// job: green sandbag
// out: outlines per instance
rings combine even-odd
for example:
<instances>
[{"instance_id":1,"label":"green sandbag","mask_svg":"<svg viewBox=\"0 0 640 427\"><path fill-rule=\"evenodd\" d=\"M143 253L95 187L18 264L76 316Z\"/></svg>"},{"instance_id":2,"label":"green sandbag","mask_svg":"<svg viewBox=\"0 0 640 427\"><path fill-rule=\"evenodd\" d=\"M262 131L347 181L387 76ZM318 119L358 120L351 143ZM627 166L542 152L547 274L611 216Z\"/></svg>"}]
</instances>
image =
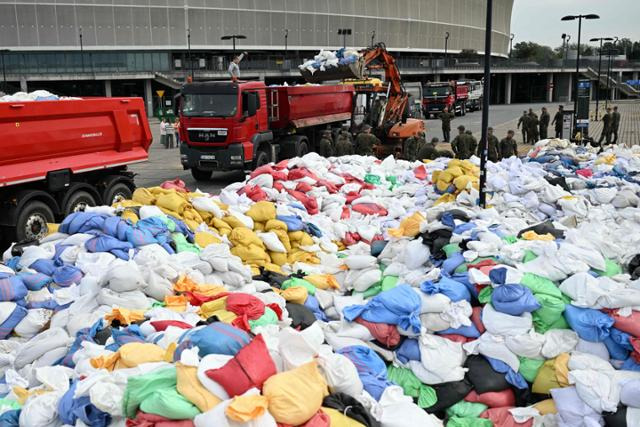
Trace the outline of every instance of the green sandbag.
<instances>
[{"instance_id":1,"label":"green sandbag","mask_svg":"<svg viewBox=\"0 0 640 427\"><path fill-rule=\"evenodd\" d=\"M420 408L427 408L433 406L437 401L437 396L435 390L431 387L422 383L410 369L403 368L390 365L387 368L387 378L391 381L397 384L403 388L405 394L412 397L417 398L417 403Z\"/></svg>"},{"instance_id":2,"label":"green sandbag","mask_svg":"<svg viewBox=\"0 0 640 427\"><path fill-rule=\"evenodd\" d=\"M520 366L518 371L529 383L533 383L537 375L539 370L546 360L542 359L533 359L519 356Z\"/></svg>"},{"instance_id":3,"label":"green sandbag","mask_svg":"<svg viewBox=\"0 0 640 427\"><path fill-rule=\"evenodd\" d=\"M448 419L446 426L449 427L493 427L493 423L491 420L482 418L472 417L465 418L459 417L452 417Z\"/></svg>"},{"instance_id":4,"label":"green sandbag","mask_svg":"<svg viewBox=\"0 0 640 427\"><path fill-rule=\"evenodd\" d=\"M519 239L515 236L511 235L510 236L506 236L502 237L502 240L508 244L513 244L517 242L518 242Z\"/></svg>"},{"instance_id":5,"label":"green sandbag","mask_svg":"<svg viewBox=\"0 0 640 427\"><path fill-rule=\"evenodd\" d=\"M567 328L562 326L562 325L566 324L562 315L566 305L561 297L551 296L547 294L539 293L534 292L534 296L541 306L541 308L531 313L535 331L539 333L544 333L551 329Z\"/></svg>"},{"instance_id":6,"label":"green sandbag","mask_svg":"<svg viewBox=\"0 0 640 427\"><path fill-rule=\"evenodd\" d=\"M606 264L605 270L594 270L598 275L602 276L611 277L622 273L622 269L620 265L609 259L605 259L605 266Z\"/></svg>"},{"instance_id":7,"label":"green sandbag","mask_svg":"<svg viewBox=\"0 0 640 427\"><path fill-rule=\"evenodd\" d=\"M255 328L259 326L264 326L274 324L274 325L278 323L278 317L276 313L270 307L265 307L265 313L257 319L248 321L252 333Z\"/></svg>"},{"instance_id":8,"label":"green sandbag","mask_svg":"<svg viewBox=\"0 0 640 427\"><path fill-rule=\"evenodd\" d=\"M128 418L134 418L139 408L146 412L151 413L173 419L183 419L192 418L200 413L198 409L176 391L177 379L176 367L170 367L138 376L133 376L128 379L123 399L123 413Z\"/></svg>"},{"instance_id":9,"label":"green sandbag","mask_svg":"<svg viewBox=\"0 0 640 427\"><path fill-rule=\"evenodd\" d=\"M522 262L525 263L529 262L537 258L539 256L534 253L534 252L530 250L526 250Z\"/></svg>"},{"instance_id":10,"label":"green sandbag","mask_svg":"<svg viewBox=\"0 0 640 427\"><path fill-rule=\"evenodd\" d=\"M441 250L445 253L446 257L448 258L455 253L460 252L461 250L458 243L450 243L448 244L443 246Z\"/></svg>"},{"instance_id":11,"label":"green sandbag","mask_svg":"<svg viewBox=\"0 0 640 427\"><path fill-rule=\"evenodd\" d=\"M544 294L554 296L558 298L562 298L562 293L553 281L537 275L530 273L525 273L522 278L520 283L525 286L529 288L535 295L540 294Z\"/></svg>"},{"instance_id":12,"label":"green sandbag","mask_svg":"<svg viewBox=\"0 0 640 427\"><path fill-rule=\"evenodd\" d=\"M489 285L487 286L486 286L479 292L478 297L478 301L483 305L488 303L491 301L491 297L493 292L493 287Z\"/></svg>"},{"instance_id":13,"label":"green sandbag","mask_svg":"<svg viewBox=\"0 0 640 427\"><path fill-rule=\"evenodd\" d=\"M140 410L146 413L158 415L170 419L176 420L191 419L201 413L198 408L186 399L174 388L168 388L155 391L152 398L144 399L140 405Z\"/></svg>"},{"instance_id":14,"label":"green sandbag","mask_svg":"<svg viewBox=\"0 0 640 427\"><path fill-rule=\"evenodd\" d=\"M301 286L306 288L311 295L315 295L316 289L314 285L307 281L301 278L295 277L291 277L283 282L281 286L281 290L285 290L291 287L297 286Z\"/></svg>"},{"instance_id":15,"label":"green sandbag","mask_svg":"<svg viewBox=\"0 0 640 427\"><path fill-rule=\"evenodd\" d=\"M13 410L20 409L21 405L16 401L9 399L1 398L0 401L0 408L4 408L8 410Z\"/></svg>"},{"instance_id":16,"label":"green sandbag","mask_svg":"<svg viewBox=\"0 0 640 427\"><path fill-rule=\"evenodd\" d=\"M389 190L393 190L393 188L397 186L397 177L392 175L388 176L386 176L386 180L392 185L389 186Z\"/></svg>"},{"instance_id":17,"label":"green sandbag","mask_svg":"<svg viewBox=\"0 0 640 427\"><path fill-rule=\"evenodd\" d=\"M381 179L378 175L372 174L366 174L364 180L367 183L378 185L382 184L381 183Z\"/></svg>"},{"instance_id":18,"label":"green sandbag","mask_svg":"<svg viewBox=\"0 0 640 427\"><path fill-rule=\"evenodd\" d=\"M464 400L461 400L451 407L447 408L446 413L449 418L453 417L466 418L472 418L479 417L481 413L485 411L489 407L482 403L472 402L468 402Z\"/></svg>"},{"instance_id":19,"label":"green sandbag","mask_svg":"<svg viewBox=\"0 0 640 427\"><path fill-rule=\"evenodd\" d=\"M200 253L200 249L195 244L188 242L186 237L181 233L177 232L172 234L172 238L175 244L178 253L185 252L192 252L198 254Z\"/></svg>"},{"instance_id":20,"label":"green sandbag","mask_svg":"<svg viewBox=\"0 0 640 427\"><path fill-rule=\"evenodd\" d=\"M397 286L398 280L399 280L397 276L385 276L382 280L377 282L371 286L363 292L359 292L355 291L352 293L355 295L362 295L366 299L370 298L378 294L383 291L389 290Z\"/></svg>"}]
</instances>

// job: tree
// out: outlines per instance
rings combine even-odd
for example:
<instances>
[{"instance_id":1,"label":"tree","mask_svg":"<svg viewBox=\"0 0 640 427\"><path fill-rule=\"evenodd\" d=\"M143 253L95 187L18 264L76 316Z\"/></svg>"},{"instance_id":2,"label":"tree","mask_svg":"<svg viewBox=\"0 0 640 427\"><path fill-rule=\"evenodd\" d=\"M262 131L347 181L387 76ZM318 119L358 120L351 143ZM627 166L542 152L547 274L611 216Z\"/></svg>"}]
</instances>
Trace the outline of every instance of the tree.
<instances>
[{"instance_id":1,"label":"tree","mask_svg":"<svg viewBox=\"0 0 640 427\"><path fill-rule=\"evenodd\" d=\"M557 57L557 54L548 46L540 45L533 42L520 42L513 46L512 57L514 58L539 62L544 62Z\"/></svg>"},{"instance_id":2,"label":"tree","mask_svg":"<svg viewBox=\"0 0 640 427\"><path fill-rule=\"evenodd\" d=\"M591 56L595 54L595 51L593 47L589 45L585 44L581 44L580 47L580 55L583 56ZM569 50L573 50L573 51L577 50L577 43L575 43L569 45Z\"/></svg>"}]
</instances>

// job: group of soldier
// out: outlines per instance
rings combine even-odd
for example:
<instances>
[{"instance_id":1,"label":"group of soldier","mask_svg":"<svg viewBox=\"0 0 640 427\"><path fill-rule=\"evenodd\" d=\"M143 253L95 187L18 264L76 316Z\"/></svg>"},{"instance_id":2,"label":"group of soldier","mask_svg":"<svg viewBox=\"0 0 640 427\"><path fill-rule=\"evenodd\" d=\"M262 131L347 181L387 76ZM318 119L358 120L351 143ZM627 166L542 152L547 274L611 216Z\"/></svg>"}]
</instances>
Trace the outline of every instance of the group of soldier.
<instances>
[{"instance_id":1,"label":"group of soldier","mask_svg":"<svg viewBox=\"0 0 640 427\"><path fill-rule=\"evenodd\" d=\"M371 133L371 126L364 125L362 131L359 133L354 142L347 126L343 126L334 142L332 131L328 129L323 131L318 145L318 154L326 158L334 156L340 157L341 156L356 154L365 156L374 155L374 146L380 143L379 139Z\"/></svg>"},{"instance_id":2,"label":"group of soldier","mask_svg":"<svg viewBox=\"0 0 640 427\"><path fill-rule=\"evenodd\" d=\"M600 136L599 143L602 144L603 140L606 140L606 144L616 144L618 139L618 133L620 122L620 114L618 111L617 105L613 107L613 113L611 107L606 108L606 113L602 116L603 128L602 132Z\"/></svg>"},{"instance_id":3,"label":"group of soldier","mask_svg":"<svg viewBox=\"0 0 640 427\"><path fill-rule=\"evenodd\" d=\"M496 162L502 159L518 155L517 148L517 144L514 138L514 131L509 130L506 137L499 141L493 133L493 128L489 126L487 138L487 159L491 161ZM479 157L481 156L482 146L479 146L477 141L470 131L466 130L461 124L458 128L459 134L455 137L451 143L451 147L457 159L467 159L475 154Z\"/></svg>"},{"instance_id":4,"label":"group of soldier","mask_svg":"<svg viewBox=\"0 0 640 427\"><path fill-rule=\"evenodd\" d=\"M531 108L528 111L524 110L522 116L518 119L517 127L521 129L522 135L523 143L528 144L534 144L539 140L548 138L548 129L550 122L550 115L548 112L546 107L542 107L540 118ZM554 125L556 139L562 137L563 106L559 106L558 110L554 117L552 124Z\"/></svg>"}]
</instances>

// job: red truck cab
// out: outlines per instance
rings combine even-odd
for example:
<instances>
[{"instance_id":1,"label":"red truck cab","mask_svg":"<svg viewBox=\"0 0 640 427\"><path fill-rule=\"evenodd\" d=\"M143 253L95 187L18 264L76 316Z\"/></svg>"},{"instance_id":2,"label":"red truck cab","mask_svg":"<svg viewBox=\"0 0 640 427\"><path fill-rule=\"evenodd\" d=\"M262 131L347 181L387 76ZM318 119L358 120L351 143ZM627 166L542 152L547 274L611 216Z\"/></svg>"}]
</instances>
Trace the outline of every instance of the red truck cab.
<instances>
[{"instance_id":1,"label":"red truck cab","mask_svg":"<svg viewBox=\"0 0 640 427\"><path fill-rule=\"evenodd\" d=\"M446 107L449 111L461 116L466 115L466 105L469 94L469 90L468 86L459 84L455 82L437 82L433 83L427 83L423 88L423 106L425 117L429 117L444 111Z\"/></svg>"}]
</instances>

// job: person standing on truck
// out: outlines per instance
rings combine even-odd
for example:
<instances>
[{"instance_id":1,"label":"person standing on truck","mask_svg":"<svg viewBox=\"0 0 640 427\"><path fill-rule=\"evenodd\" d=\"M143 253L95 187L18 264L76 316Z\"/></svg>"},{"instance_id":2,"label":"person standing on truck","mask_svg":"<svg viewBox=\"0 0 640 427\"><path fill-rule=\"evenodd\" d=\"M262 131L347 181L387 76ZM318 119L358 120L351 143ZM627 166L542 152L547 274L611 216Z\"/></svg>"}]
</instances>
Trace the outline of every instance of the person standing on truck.
<instances>
[{"instance_id":1,"label":"person standing on truck","mask_svg":"<svg viewBox=\"0 0 640 427\"><path fill-rule=\"evenodd\" d=\"M163 118L160 123L160 144L166 147L167 142L166 131L166 123L164 118Z\"/></svg>"},{"instance_id":2,"label":"person standing on truck","mask_svg":"<svg viewBox=\"0 0 640 427\"><path fill-rule=\"evenodd\" d=\"M613 137L612 144L617 144L618 135L618 131L620 122L620 114L618 111L618 107L614 105L613 109L611 125L611 133Z\"/></svg>"},{"instance_id":3,"label":"person standing on truck","mask_svg":"<svg viewBox=\"0 0 640 427\"><path fill-rule=\"evenodd\" d=\"M539 120L537 114L534 113L532 109L529 109L528 136L529 140L532 145L538 141L538 130Z\"/></svg>"},{"instance_id":4,"label":"person standing on truck","mask_svg":"<svg viewBox=\"0 0 640 427\"><path fill-rule=\"evenodd\" d=\"M468 159L471 155L473 151L469 150L471 143L468 136L465 132L465 126L461 125L457 127L459 134L455 137L451 143L451 146L456 158L459 159Z\"/></svg>"},{"instance_id":5,"label":"person standing on truck","mask_svg":"<svg viewBox=\"0 0 640 427\"><path fill-rule=\"evenodd\" d=\"M439 117L442 123L443 142L450 142L450 130L451 132L450 122L455 118L454 114L450 113L448 107L445 107L444 111L439 114Z\"/></svg>"},{"instance_id":6,"label":"person standing on truck","mask_svg":"<svg viewBox=\"0 0 640 427\"><path fill-rule=\"evenodd\" d=\"M498 151L499 142L493 133L493 127L488 127L488 133L487 137L488 143L488 148L487 159L493 162L497 162L499 160ZM476 153L478 157L481 157L482 145L479 145Z\"/></svg>"},{"instance_id":7,"label":"person standing on truck","mask_svg":"<svg viewBox=\"0 0 640 427\"><path fill-rule=\"evenodd\" d=\"M418 150L417 159L421 161L426 160L433 160L439 157L437 148L435 148L438 142L439 142L437 137L433 137L430 143L425 142Z\"/></svg>"},{"instance_id":8,"label":"person standing on truck","mask_svg":"<svg viewBox=\"0 0 640 427\"><path fill-rule=\"evenodd\" d=\"M323 157L326 158L332 157L334 154L334 149L333 147L331 131L327 129L322 131L320 140L318 146L318 154Z\"/></svg>"},{"instance_id":9,"label":"person standing on truck","mask_svg":"<svg viewBox=\"0 0 640 427\"><path fill-rule=\"evenodd\" d=\"M242 59L247 55L248 55L247 52L244 52L239 55L234 56L234 57L229 66L228 69L231 79L234 82L238 81L240 77L240 71L239 64Z\"/></svg>"},{"instance_id":10,"label":"person standing on truck","mask_svg":"<svg viewBox=\"0 0 640 427\"><path fill-rule=\"evenodd\" d=\"M606 137L606 143L607 145L611 143L611 126L612 120L611 111L611 107L606 108L606 114L602 117L603 129L598 143L601 144Z\"/></svg>"},{"instance_id":11,"label":"person standing on truck","mask_svg":"<svg viewBox=\"0 0 640 427\"><path fill-rule=\"evenodd\" d=\"M517 128L521 128L523 142L524 144L528 143L528 135L529 121L529 117L526 110L524 110L522 115L519 120L517 124Z\"/></svg>"},{"instance_id":12,"label":"person standing on truck","mask_svg":"<svg viewBox=\"0 0 640 427\"><path fill-rule=\"evenodd\" d=\"M546 107L542 107L542 112L540 116L539 125L539 136L541 140L547 139L548 135L548 128L550 120L550 116L548 112L547 111Z\"/></svg>"},{"instance_id":13,"label":"person standing on truck","mask_svg":"<svg viewBox=\"0 0 640 427\"><path fill-rule=\"evenodd\" d=\"M348 131L344 126L338 136L336 144L335 155L339 157L347 155L351 155L354 153L352 139L351 141L351 136Z\"/></svg>"},{"instance_id":14,"label":"person standing on truck","mask_svg":"<svg viewBox=\"0 0 640 427\"><path fill-rule=\"evenodd\" d=\"M561 104L558 108L558 110L554 116L554 118L551 124L555 126L555 138L562 138L563 112L564 108Z\"/></svg>"},{"instance_id":15,"label":"person standing on truck","mask_svg":"<svg viewBox=\"0 0 640 427\"><path fill-rule=\"evenodd\" d=\"M509 130L506 137L500 141L499 146L499 151L500 159L503 159L518 155L517 150L517 144L514 138L515 133L513 130Z\"/></svg>"}]
</instances>

